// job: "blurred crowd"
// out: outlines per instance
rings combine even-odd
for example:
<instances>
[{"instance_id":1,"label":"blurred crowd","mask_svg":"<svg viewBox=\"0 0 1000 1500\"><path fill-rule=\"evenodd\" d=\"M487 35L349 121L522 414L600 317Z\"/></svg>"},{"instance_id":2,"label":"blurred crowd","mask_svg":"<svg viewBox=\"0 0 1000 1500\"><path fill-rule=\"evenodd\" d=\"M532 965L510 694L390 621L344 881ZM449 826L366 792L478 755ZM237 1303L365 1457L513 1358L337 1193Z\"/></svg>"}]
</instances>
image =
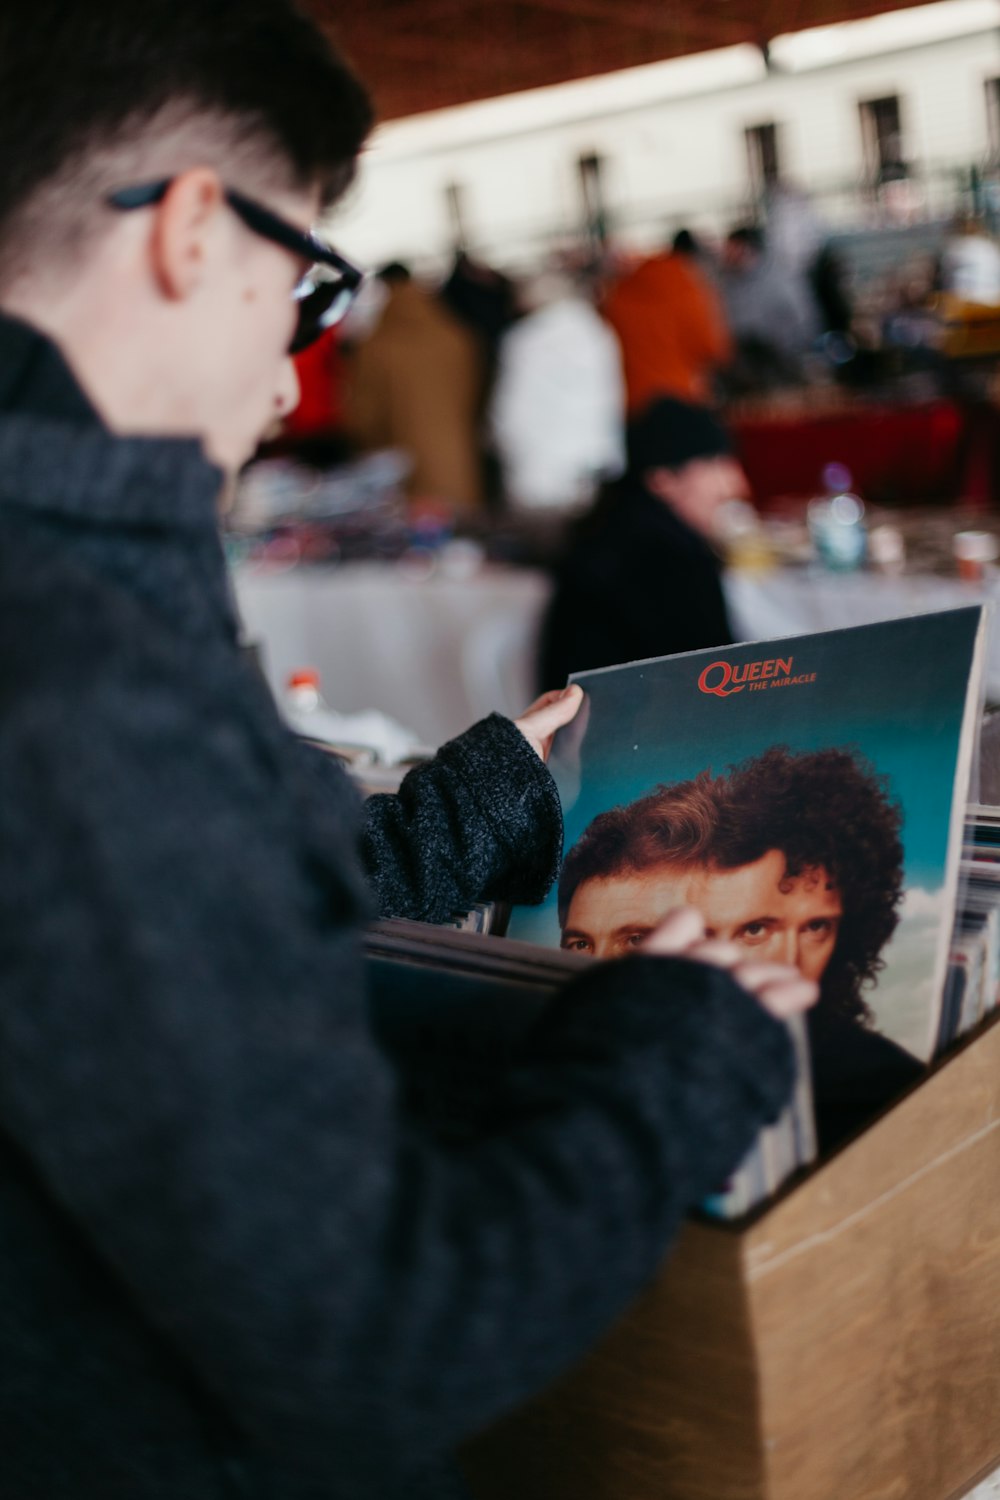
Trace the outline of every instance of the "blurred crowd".
<instances>
[{"instance_id":1,"label":"blurred crowd","mask_svg":"<svg viewBox=\"0 0 1000 1500\"><path fill-rule=\"evenodd\" d=\"M548 554L557 582L538 653L540 687L556 687L574 670L725 644L733 639L721 585L720 540L754 496L728 435L728 418L796 399L807 412L876 392L903 400L951 393L975 365L949 359L948 339L971 310L970 327L1000 330L1000 248L976 219L955 219L929 247L926 235L897 240L866 277L829 235L805 192L789 186L770 193L765 222L736 224L720 244L681 228L661 249L639 258L607 253L562 253L518 281L460 251L443 283L428 285L397 261L373 275L352 317L299 360L302 401L283 434L299 456L324 466L392 449L400 458L409 523L460 527L502 515L559 522L557 546Z\"/></svg>"},{"instance_id":2,"label":"blurred crowd","mask_svg":"<svg viewBox=\"0 0 1000 1500\"><path fill-rule=\"evenodd\" d=\"M371 279L354 317L301 359L302 400L284 435L304 455L325 463L393 447L410 466L405 488L413 507L437 506L457 516L486 509L557 513L579 510L625 467L626 424L656 398L670 397L720 413L800 392L820 403L856 389L928 394L951 389L957 376L946 355L949 307L1000 305L1000 247L975 218L956 219L929 249L919 235L866 275L828 232L803 191L788 186L771 192L765 224L736 224L720 244L681 228L662 249L643 257L565 252L517 280L460 252L442 283L426 284L398 261L385 266Z\"/></svg>"}]
</instances>

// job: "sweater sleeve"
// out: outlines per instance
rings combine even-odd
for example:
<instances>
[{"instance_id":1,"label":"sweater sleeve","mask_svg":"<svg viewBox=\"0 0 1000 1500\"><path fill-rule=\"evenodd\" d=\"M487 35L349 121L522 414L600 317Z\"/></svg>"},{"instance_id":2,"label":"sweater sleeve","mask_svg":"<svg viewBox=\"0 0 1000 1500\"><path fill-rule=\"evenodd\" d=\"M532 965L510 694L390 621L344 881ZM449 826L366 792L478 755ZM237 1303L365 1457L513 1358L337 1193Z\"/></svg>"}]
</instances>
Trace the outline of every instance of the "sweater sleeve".
<instances>
[{"instance_id":1,"label":"sweater sleeve","mask_svg":"<svg viewBox=\"0 0 1000 1500\"><path fill-rule=\"evenodd\" d=\"M0 1022L0 1118L76 1231L131 1302L254 1447L294 1474L320 1482L336 1471L341 1493L365 1493L448 1448L542 1386L595 1339L655 1270L683 1214L735 1166L759 1125L777 1112L791 1087L792 1059L787 1034L723 973L685 962L641 957L595 968L565 990L512 1069L496 1123L459 1150L424 1134L403 1106L390 1064L371 1036L358 935L334 885L319 886L289 833L288 812L224 721L206 723L149 682L127 694L127 708L95 735L95 714L63 706L59 737L11 729L0 747L5 787L0 832L0 950L7 956Z\"/></svg>"},{"instance_id":2,"label":"sweater sleeve","mask_svg":"<svg viewBox=\"0 0 1000 1500\"><path fill-rule=\"evenodd\" d=\"M495 714L444 746L433 760L409 773L395 796L378 795L368 798L362 851L364 864L382 915L437 921L484 899L534 904L544 897L556 875L562 848L562 819L557 790L548 770L511 720Z\"/></svg>"}]
</instances>

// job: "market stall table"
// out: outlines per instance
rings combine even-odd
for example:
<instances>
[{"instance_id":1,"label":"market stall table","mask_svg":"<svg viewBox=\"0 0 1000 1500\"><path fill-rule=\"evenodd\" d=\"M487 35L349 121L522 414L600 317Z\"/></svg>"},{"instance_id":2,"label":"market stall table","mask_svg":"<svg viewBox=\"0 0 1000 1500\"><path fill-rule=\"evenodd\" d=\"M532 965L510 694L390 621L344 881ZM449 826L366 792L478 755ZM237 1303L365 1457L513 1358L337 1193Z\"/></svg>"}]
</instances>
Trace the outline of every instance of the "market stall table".
<instances>
[{"instance_id":1,"label":"market stall table","mask_svg":"<svg viewBox=\"0 0 1000 1500\"><path fill-rule=\"evenodd\" d=\"M418 581L393 564L361 563L332 568L304 567L275 571L244 565L233 571L236 593L248 637L260 644L264 669L274 692L280 696L289 673L308 666L319 670L327 703L342 713L377 708L413 730L422 744L437 745L493 710L513 715L525 707L535 693L534 659L539 622L552 585L542 572L489 566L469 578L432 577ZM737 634L744 639L775 638L977 603L994 597L993 581L976 588L952 578L921 574L888 577L873 573L836 574L807 566L725 574L725 589ZM1000 703L1000 625L992 627L986 677L988 699Z\"/></svg>"},{"instance_id":2,"label":"market stall table","mask_svg":"<svg viewBox=\"0 0 1000 1500\"><path fill-rule=\"evenodd\" d=\"M868 500L901 504L940 503L944 497L958 496L988 504L989 495L969 493L969 485L979 492L984 482L965 411L957 402L941 399L906 404L856 400L817 407L815 397L809 405L778 404L734 416L729 423L736 449L749 478L754 497L763 510L784 496L807 497L823 492L822 469L833 462L848 467L858 492Z\"/></svg>"},{"instance_id":3,"label":"market stall table","mask_svg":"<svg viewBox=\"0 0 1000 1500\"><path fill-rule=\"evenodd\" d=\"M415 578L395 564L359 563L335 567L296 567L284 571L243 565L234 570L235 590L247 638L258 645L271 690L280 697L290 672L313 667L320 673L323 697L341 714L376 708L414 731L422 744L438 745L495 709L510 714L524 709L534 696L534 636L551 585L541 572L487 567L468 578Z\"/></svg>"}]
</instances>

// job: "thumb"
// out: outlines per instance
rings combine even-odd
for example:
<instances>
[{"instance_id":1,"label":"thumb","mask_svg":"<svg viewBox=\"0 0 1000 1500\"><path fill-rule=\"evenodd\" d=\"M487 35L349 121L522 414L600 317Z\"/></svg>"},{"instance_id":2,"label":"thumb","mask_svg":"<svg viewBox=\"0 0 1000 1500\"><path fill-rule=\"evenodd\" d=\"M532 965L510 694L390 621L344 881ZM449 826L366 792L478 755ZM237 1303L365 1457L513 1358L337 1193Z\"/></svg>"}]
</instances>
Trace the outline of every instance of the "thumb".
<instances>
[{"instance_id":1,"label":"thumb","mask_svg":"<svg viewBox=\"0 0 1000 1500\"><path fill-rule=\"evenodd\" d=\"M560 692L545 695L529 708L523 716L524 720L530 717L532 731L539 736L546 737L570 722L576 715L583 700L583 690L578 684L572 684Z\"/></svg>"}]
</instances>

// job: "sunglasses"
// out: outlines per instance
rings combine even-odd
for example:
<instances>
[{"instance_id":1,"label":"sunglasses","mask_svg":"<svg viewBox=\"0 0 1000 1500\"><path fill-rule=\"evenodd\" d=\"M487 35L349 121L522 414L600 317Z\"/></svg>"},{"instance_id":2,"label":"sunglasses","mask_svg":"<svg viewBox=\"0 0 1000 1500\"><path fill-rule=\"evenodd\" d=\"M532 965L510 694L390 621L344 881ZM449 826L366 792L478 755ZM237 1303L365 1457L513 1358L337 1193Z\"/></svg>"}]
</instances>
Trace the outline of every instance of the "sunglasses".
<instances>
[{"instance_id":1,"label":"sunglasses","mask_svg":"<svg viewBox=\"0 0 1000 1500\"><path fill-rule=\"evenodd\" d=\"M251 231L310 263L310 268L292 291L298 308L297 325L289 347L289 354L296 354L307 347L343 318L358 292L366 274L311 233L301 230L259 203L232 189L225 189L225 197L228 205ZM114 208L127 211L158 204L166 195L174 179L170 178L120 190L110 195L107 201Z\"/></svg>"}]
</instances>

